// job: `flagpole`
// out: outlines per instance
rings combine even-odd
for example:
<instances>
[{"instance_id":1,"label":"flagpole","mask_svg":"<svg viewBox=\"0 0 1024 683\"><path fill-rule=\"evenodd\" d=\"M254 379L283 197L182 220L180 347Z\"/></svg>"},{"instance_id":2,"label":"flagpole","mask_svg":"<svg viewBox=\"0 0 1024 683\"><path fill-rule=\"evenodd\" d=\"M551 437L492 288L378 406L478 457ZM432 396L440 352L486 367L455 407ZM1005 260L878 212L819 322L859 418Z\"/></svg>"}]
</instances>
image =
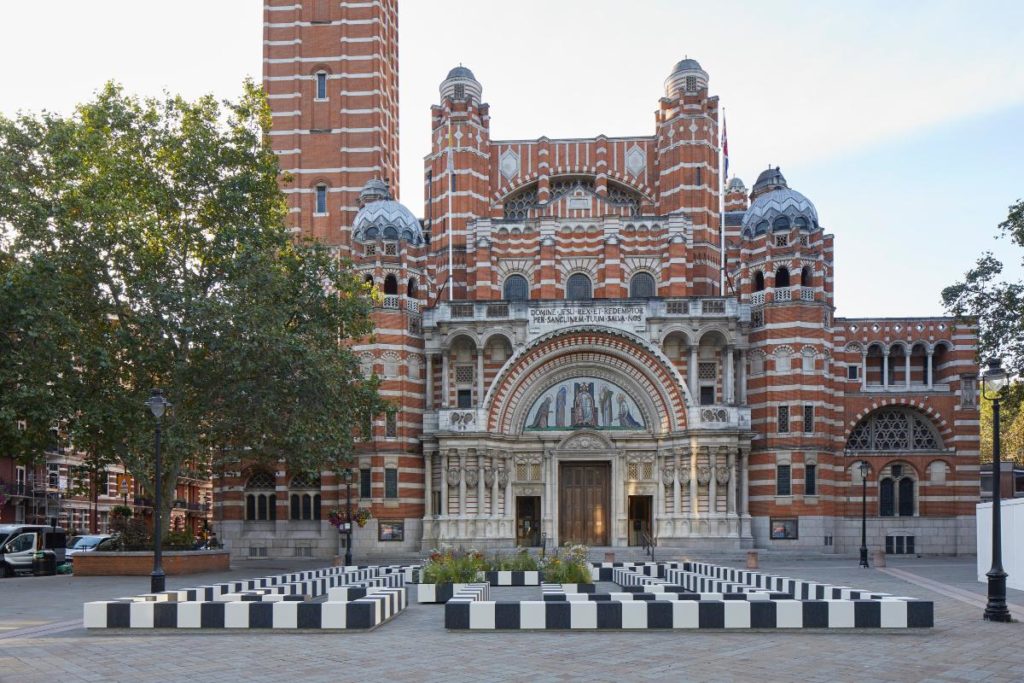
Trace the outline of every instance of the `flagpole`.
<instances>
[{"instance_id":1,"label":"flagpole","mask_svg":"<svg viewBox=\"0 0 1024 683\"><path fill-rule=\"evenodd\" d=\"M720 250L720 295L725 296L726 264L725 237L724 197L727 169L727 132L725 123L725 110L722 106L722 135L720 140L719 179L719 192Z\"/></svg>"},{"instance_id":2,"label":"flagpole","mask_svg":"<svg viewBox=\"0 0 1024 683\"><path fill-rule=\"evenodd\" d=\"M447 159L449 187L447 193L448 198L447 205L448 239L448 287L449 301L452 301L454 297L453 276L453 247L454 233L452 217L452 196L454 188L454 171L452 126L451 117L449 113L448 126L448 155Z\"/></svg>"}]
</instances>

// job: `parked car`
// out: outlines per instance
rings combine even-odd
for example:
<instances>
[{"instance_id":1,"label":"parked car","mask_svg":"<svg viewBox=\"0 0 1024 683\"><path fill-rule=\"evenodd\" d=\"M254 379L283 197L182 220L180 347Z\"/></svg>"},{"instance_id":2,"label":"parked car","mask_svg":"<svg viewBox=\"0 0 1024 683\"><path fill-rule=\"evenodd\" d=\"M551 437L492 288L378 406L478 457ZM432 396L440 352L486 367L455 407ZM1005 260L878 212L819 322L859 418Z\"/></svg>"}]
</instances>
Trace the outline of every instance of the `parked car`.
<instances>
[{"instance_id":1,"label":"parked car","mask_svg":"<svg viewBox=\"0 0 1024 683\"><path fill-rule=\"evenodd\" d=\"M65 562L66 534L64 528L39 525L0 525L0 577L8 577L20 573L29 573L33 571L37 553L52 553L54 566Z\"/></svg>"},{"instance_id":2,"label":"parked car","mask_svg":"<svg viewBox=\"0 0 1024 683\"><path fill-rule=\"evenodd\" d=\"M87 552L96 550L100 543L105 540L111 538L110 534L98 534L94 535L85 535L76 537L66 550L66 559L72 562L75 555L81 552Z\"/></svg>"}]
</instances>

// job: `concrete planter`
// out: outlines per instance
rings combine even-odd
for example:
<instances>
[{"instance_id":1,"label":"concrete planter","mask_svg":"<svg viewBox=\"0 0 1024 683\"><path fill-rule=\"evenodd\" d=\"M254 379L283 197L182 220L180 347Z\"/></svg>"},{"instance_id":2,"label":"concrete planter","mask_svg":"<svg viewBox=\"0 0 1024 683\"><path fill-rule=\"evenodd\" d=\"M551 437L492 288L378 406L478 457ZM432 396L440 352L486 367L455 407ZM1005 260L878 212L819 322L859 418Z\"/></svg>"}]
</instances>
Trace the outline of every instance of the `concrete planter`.
<instances>
[{"instance_id":1,"label":"concrete planter","mask_svg":"<svg viewBox=\"0 0 1024 683\"><path fill-rule=\"evenodd\" d=\"M140 576L149 575L153 568L153 551L108 552L102 551L91 551L75 554L73 564L75 576ZM180 575L229 570L230 554L227 550L202 550L200 551L163 551L162 556L162 566L166 575Z\"/></svg>"},{"instance_id":2,"label":"concrete planter","mask_svg":"<svg viewBox=\"0 0 1024 683\"><path fill-rule=\"evenodd\" d=\"M417 603L438 604L443 604L448 602L452 598L453 594L471 584L465 583L439 583L435 584L423 583L417 585Z\"/></svg>"},{"instance_id":3,"label":"concrete planter","mask_svg":"<svg viewBox=\"0 0 1024 683\"><path fill-rule=\"evenodd\" d=\"M479 579L487 582L492 586L537 586L541 584L541 572L537 571L488 571L479 573Z\"/></svg>"}]
</instances>

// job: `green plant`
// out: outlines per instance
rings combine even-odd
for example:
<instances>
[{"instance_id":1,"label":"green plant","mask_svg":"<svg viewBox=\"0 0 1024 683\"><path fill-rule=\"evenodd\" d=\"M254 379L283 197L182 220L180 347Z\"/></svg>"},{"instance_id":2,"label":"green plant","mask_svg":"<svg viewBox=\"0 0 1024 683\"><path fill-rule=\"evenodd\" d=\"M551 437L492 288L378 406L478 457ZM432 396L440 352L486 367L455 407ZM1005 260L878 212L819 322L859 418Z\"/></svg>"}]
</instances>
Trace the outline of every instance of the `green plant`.
<instances>
[{"instance_id":1,"label":"green plant","mask_svg":"<svg viewBox=\"0 0 1024 683\"><path fill-rule=\"evenodd\" d=\"M132 509L126 505L117 505L111 508L110 513L112 519L118 517L127 519L132 517L134 513Z\"/></svg>"},{"instance_id":2,"label":"green plant","mask_svg":"<svg viewBox=\"0 0 1024 683\"><path fill-rule=\"evenodd\" d=\"M192 550L195 545L195 538L191 531L183 530L179 531L170 531L162 541L162 547L165 549L180 550Z\"/></svg>"},{"instance_id":3,"label":"green plant","mask_svg":"<svg viewBox=\"0 0 1024 683\"><path fill-rule=\"evenodd\" d=\"M527 549L522 549L516 553L507 557L496 554L489 563L489 567L491 571L535 571L539 569L537 560Z\"/></svg>"},{"instance_id":4,"label":"green plant","mask_svg":"<svg viewBox=\"0 0 1024 683\"><path fill-rule=\"evenodd\" d=\"M482 553L472 550L466 551L449 548L444 548L433 550L430 557L424 564L421 579L423 583L467 583L475 581L479 572L485 570L488 564Z\"/></svg>"},{"instance_id":5,"label":"green plant","mask_svg":"<svg viewBox=\"0 0 1024 683\"><path fill-rule=\"evenodd\" d=\"M542 560L543 581L553 583L592 583L592 576L588 556L589 549L582 545L564 546Z\"/></svg>"}]
</instances>

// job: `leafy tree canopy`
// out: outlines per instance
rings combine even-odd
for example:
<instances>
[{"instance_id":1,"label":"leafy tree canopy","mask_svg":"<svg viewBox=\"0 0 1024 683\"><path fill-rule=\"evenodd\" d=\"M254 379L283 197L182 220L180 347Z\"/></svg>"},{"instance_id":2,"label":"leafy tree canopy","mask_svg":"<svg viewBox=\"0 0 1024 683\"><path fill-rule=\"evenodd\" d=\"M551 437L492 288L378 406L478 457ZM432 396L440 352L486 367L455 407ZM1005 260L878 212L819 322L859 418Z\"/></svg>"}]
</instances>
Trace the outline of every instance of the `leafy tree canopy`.
<instances>
[{"instance_id":1,"label":"leafy tree canopy","mask_svg":"<svg viewBox=\"0 0 1024 683\"><path fill-rule=\"evenodd\" d=\"M285 226L286 206L278 186L278 163L267 142L271 116L261 89L248 81L239 100L220 103L208 96L191 103L179 97L139 100L112 83L66 118L47 113L0 119L0 449L25 461L40 460L51 427L60 422L76 447L99 458L118 459L152 492L153 419L143 405L152 387L161 387L174 407L164 419L164 480L169 494L180 472L202 473L219 458L288 462L291 468L319 471L350 455L360 423L384 410L375 378L365 379L347 341L372 333L370 290L323 244L296 241Z\"/></svg>"}]
</instances>

